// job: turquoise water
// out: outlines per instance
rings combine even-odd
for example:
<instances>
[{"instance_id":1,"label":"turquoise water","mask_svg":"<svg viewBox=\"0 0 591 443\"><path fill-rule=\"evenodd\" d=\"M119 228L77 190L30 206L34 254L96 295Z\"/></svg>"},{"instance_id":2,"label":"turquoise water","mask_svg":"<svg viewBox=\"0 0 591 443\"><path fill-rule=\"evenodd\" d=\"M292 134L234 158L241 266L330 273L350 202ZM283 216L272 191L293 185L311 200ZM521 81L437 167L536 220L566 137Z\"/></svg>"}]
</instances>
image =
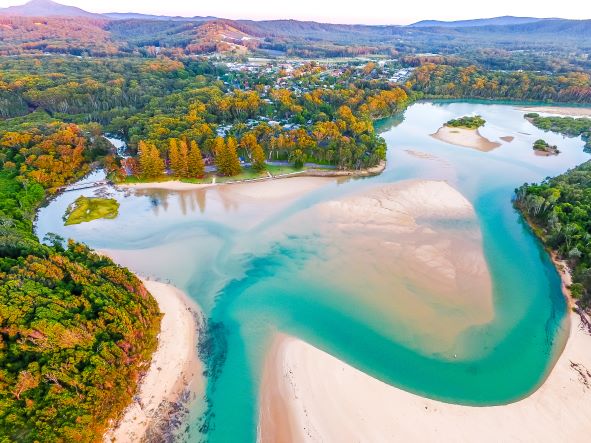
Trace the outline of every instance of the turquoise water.
<instances>
[{"instance_id":1,"label":"turquoise water","mask_svg":"<svg viewBox=\"0 0 591 443\"><path fill-rule=\"evenodd\" d=\"M514 187L562 172L588 159L581 141L539 131L523 119L523 113L508 105L468 103L419 103L410 107L403 116L379 123L389 147L387 170L378 177L328 184L295 197L261 202L217 188L178 193L155 191L140 194L109 191L122 203L117 220L100 220L65 228L61 219L66 206L81 194L92 195L91 190L63 194L39 212L37 235L53 232L88 243L93 248L126 249L124 264L141 273L173 282L198 302L208 320L209 329L206 359L208 374L206 413L191 423L189 440L205 437L211 441L254 441L256 437L258 391L264 354L275 331L295 335L387 383L428 397L456 403L482 406L508 403L529 395L545 378L566 341L566 306L561 293L559 278L541 247L510 204ZM369 281L366 292L343 285L343 276L330 267L333 236L316 227L311 216L319 204L383 183L391 183L411 178L446 180L474 204L483 241L484 252L493 283L494 317L490 323L465 328L452 344L463 351L459 359L449 359L449 349L432 349L417 323L416 330L397 327L397 315L367 302L373 286ZM505 135L516 139L488 153L445 144L430 137L446 120L468 114L480 114L488 121L481 134L494 141ZM539 137L559 146L562 153L557 157L536 157L531 144ZM344 259L349 265L341 273L355 269L355 250L349 250ZM432 327L446 328L451 315L442 308L440 322Z\"/></svg>"}]
</instances>

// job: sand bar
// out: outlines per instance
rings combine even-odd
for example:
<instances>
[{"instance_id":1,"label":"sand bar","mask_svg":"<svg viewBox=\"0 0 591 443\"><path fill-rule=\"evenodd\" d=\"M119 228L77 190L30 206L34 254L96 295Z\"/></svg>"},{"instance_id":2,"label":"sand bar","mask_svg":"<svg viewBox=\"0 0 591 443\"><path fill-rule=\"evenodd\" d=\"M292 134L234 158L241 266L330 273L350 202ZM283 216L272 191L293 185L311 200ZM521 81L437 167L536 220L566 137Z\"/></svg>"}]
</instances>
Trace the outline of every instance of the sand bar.
<instances>
[{"instance_id":1,"label":"sand bar","mask_svg":"<svg viewBox=\"0 0 591 443\"><path fill-rule=\"evenodd\" d=\"M372 320L380 323L381 332L423 352L444 352L451 358L466 351L457 343L457 337L470 327L490 322L494 315L491 277L483 252L480 228L472 205L463 195L446 182L426 180L406 180L391 184L377 184L337 199L320 203L292 218L288 230L303 235L319 232L326 241L321 260L311 259L306 266L305 274L321 281L325 275L339 275L339 279L331 284L355 304L361 298L365 307L373 309Z\"/></svg>"},{"instance_id":2,"label":"sand bar","mask_svg":"<svg viewBox=\"0 0 591 443\"><path fill-rule=\"evenodd\" d=\"M563 116L580 117L591 117L591 108L575 107L548 106L542 106L540 107L521 107L517 108L518 110L530 113L536 113L551 114Z\"/></svg>"},{"instance_id":3,"label":"sand bar","mask_svg":"<svg viewBox=\"0 0 591 443\"><path fill-rule=\"evenodd\" d=\"M529 397L508 405L489 407L472 407L450 404L424 398L386 384L369 376L322 351L296 338L278 335L267 359L262 384L259 433L261 442L300 442L337 441L341 442L434 441L475 442L524 441L549 442L561 441L582 442L587 441L591 423L591 335L582 328L578 315L571 314L571 336L564 351L545 383Z\"/></svg>"},{"instance_id":4,"label":"sand bar","mask_svg":"<svg viewBox=\"0 0 591 443\"><path fill-rule=\"evenodd\" d=\"M142 379L133 402L125 411L123 416L116 426L105 434L104 442L125 442L140 441L150 427L160 420L168 402L176 402L184 388L196 393L203 392L203 384L201 364L197 356L197 326L194 314L197 308L182 291L170 285L153 281L142 280L145 286L156 300L163 315L157 350L153 355L150 367Z\"/></svg>"},{"instance_id":5,"label":"sand bar","mask_svg":"<svg viewBox=\"0 0 591 443\"><path fill-rule=\"evenodd\" d=\"M432 137L443 142L458 146L471 148L486 152L490 151L502 145L498 142L494 142L482 136L478 129L469 129L445 126L444 124L436 133L430 135Z\"/></svg>"}]
</instances>

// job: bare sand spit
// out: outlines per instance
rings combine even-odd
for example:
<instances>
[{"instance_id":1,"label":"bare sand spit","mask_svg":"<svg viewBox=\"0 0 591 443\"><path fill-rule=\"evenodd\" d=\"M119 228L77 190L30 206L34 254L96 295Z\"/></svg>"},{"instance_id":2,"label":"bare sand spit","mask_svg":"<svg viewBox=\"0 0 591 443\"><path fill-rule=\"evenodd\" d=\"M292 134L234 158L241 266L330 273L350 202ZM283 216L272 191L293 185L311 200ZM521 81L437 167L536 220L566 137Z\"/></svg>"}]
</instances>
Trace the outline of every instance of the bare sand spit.
<instances>
[{"instance_id":1,"label":"bare sand spit","mask_svg":"<svg viewBox=\"0 0 591 443\"><path fill-rule=\"evenodd\" d=\"M571 336L564 351L545 383L529 397L508 405L489 407L472 407L450 404L424 398L386 384L344 363L324 352L296 338L278 335L269 353L265 364L261 396L259 438L261 442L318 442L322 441L355 442L365 441L378 442L400 441L413 442L447 441L462 442L554 442L558 441L587 442L591 426L591 336L582 325L578 315L571 314Z\"/></svg>"},{"instance_id":2,"label":"bare sand spit","mask_svg":"<svg viewBox=\"0 0 591 443\"><path fill-rule=\"evenodd\" d=\"M581 117L591 117L591 108L568 107L552 106L546 106L544 107L521 107L517 108L518 110L530 113L541 113L558 115L562 116Z\"/></svg>"},{"instance_id":3,"label":"bare sand spit","mask_svg":"<svg viewBox=\"0 0 591 443\"><path fill-rule=\"evenodd\" d=\"M130 442L141 441L150 428L156 426L158 421L166 417L171 402L177 401L184 390L188 389L194 393L202 393L204 388L201 364L197 356L197 326L194 314L197 314L196 307L182 291L170 285L158 282L142 280L145 286L156 300L163 315L157 350L153 355L150 367L142 379L134 400L125 411L123 416L113 429L109 430L104 437L104 442Z\"/></svg>"},{"instance_id":4,"label":"bare sand spit","mask_svg":"<svg viewBox=\"0 0 591 443\"><path fill-rule=\"evenodd\" d=\"M515 137L513 136L504 136L499 138L501 139L501 140L506 142L509 143L513 141Z\"/></svg>"},{"instance_id":5,"label":"bare sand spit","mask_svg":"<svg viewBox=\"0 0 591 443\"><path fill-rule=\"evenodd\" d=\"M481 135L478 129L472 129L449 127L444 125L435 133L430 136L443 142L458 146L471 148L486 152L493 150L502 145L500 143L491 141Z\"/></svg>"}]
</instances>

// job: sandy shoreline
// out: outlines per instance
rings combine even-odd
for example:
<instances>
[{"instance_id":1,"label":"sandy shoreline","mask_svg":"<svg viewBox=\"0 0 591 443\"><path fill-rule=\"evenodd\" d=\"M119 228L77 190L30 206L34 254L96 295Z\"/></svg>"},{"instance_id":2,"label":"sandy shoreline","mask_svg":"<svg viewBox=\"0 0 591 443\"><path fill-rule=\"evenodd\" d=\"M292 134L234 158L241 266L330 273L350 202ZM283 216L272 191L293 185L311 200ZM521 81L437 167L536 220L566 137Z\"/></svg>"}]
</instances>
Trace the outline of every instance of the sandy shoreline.
<instances>
[{"instance_id":1,"label":"sandy shoreline","mask_svg":"<svg viewBox=\"0 0 591 443\"><path fill-rule=\"evenodd\" d=\"M190 190L208 188L216 185L212 183L196 184L198 183L188 183L174 180L176 181L151 182L143 183L117 183L115 184L118 188L144 190L159 190L182 191L186 191Z\"/></svg>"},{"instance_id":2,"label":"sandy shoreline","mask_svg":"<svg viewBox=\"0 0 591 443\"><path fill-rule=\"evenodd\" d=\"M302 177L323 179L330 178L355 177L367 177L381 174L386 169L386 162L382 161L377 165L371 168L356 170L316 169L311 169L293 173L238 181L234 181L213 183L204 183L200 184L183 182L176 180L158 182L136 183L115 183L115 186L123 189L152 190L186 191L214 187L218 187L224 185L243 185L274 181L294 180Z\"/></svg>"},{"instance_id":3,"label":"sandy shoreline","mask_svg":"<svg viewBox=\"0 0 591 443\"><path fill-rule=\"evenodd\" d=\"M486 152L490 151L502 145L498 142L494 142L482 136L478 129L470 129L454 127L451 127L444 125L435 133L430 136L443 142L458 146L471 148Z\"/></svg>"},{"instance_id":4,"label":"sandy shoreline","mask_svg":"<svg viewBox=\"0 0 591 443\"><path fill-rule=\"evenodd\" d=\"M568 107L552 106L543 106L539 107L517 107L518 110L530 113L536 113L553 114L562 116L581 117L591 117L591 108Z\"/></svg>"},{"instance_id":5,"label":"sandy shoreline","mask_svg":"<svg viewBox=\"0 0 591 443\"><path fill-rule=\"evenodd\" d=\"M202 366L197 356L197 326L194 314L198 314L198 310L183 292L171 285L153 281L142 280L145 286L156 300L163 315L158 341L158 347L152 358L149 369L142 379L133 401L115 427L107 432L104 437L104 442L123 442L140 441L149 429L157 426L159 421L166 418L170 402L176 402L183 391L187 389L194 393L203 392Z\"/></svg>"},{"instance_id":6,"label":"sandy shoreline","mask_svg":"<svg viewBox=\"0 0 591 443\"><path fill-rule=\"evenodd\" d=\"M582 328L578 315L571 313L571 336L564 351L545 383L529 397L512 404L490 407L470 407L445 403L421 397L386 384L365 374L322 351L296 338L278 335L266 362L261 399L259 434L261 442L339 441L344 442L373 441L441 441L442 436L447 441L522 441L555 442L558 436L565 441L586 441L591 423L591 335Z\"/></svg>"}]
</instances>

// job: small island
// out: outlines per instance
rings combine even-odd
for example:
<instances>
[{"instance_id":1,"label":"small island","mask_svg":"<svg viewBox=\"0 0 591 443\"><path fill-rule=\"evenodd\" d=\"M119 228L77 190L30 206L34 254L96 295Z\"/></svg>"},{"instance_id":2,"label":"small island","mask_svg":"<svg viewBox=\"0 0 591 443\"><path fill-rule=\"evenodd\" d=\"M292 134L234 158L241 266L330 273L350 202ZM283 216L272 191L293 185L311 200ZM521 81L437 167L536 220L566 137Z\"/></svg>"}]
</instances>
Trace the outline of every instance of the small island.
<instances>
[{"instance_id":1,"label":"small island","mask_svg":"<svg viewBox=\"0 0 591 443\"><path fill-rule=\"evenodd\" d=\"M556 145L551 145L542 139L539 139L534 142L533 146L534 152L535 150L536 155L541 155L545 156L558 155L560 152Z\"/></svg>"},{"instance_id":2,"label":"small island","mask_svg":"<svg viewBox=\"0 0 591 443\"><path fill-rule=\"evenodd\" d=\"M445 126L457 128L461 128L475 130L483 126L487 122L479 115L474 116L466 116L456 119L452 119L447 122Z\"/></svg>"},{"instance_id":3,"label":"small island","mask_svg":"<svg viewBox=\"0 0 591 443\"><path fill-rule=\"evenodd\" d=\"M108 219L112 219L116 218L118 214L119 204L115 199L109 198L100 198L79 196L68 208L64 217L65 225L70 225L83 223L102 218Z\"/></svg>"},{"instance_id":4,"label":"small island","mask_svg":"<svg viewBox=\"0 0 591 443\"><path fill-rule=\"evenodd\" d=\"M534 126L545 131L550 131L559 133L568 137L576 137L581 136L581 140L585 142L584 149L587 152L591 152L591 118L583 118L563 117L549 116L543 117L538 114L532 112L524 115L525 119L529 121Z\"/></svg>"},{"instance_id":5,"label":"small island","mask_svg":"<svg viewBox=\"0 0 591 443\"><path fill-rule=\"evenodd\" d=\"M482 136L478 129L483 126L486 122L479 114L475 116L466 116L459 118L450 120L446 123L435 133L430 136L445 143L453 144L457 146L466 147L479 150L485 152L495 149L502 144L492 141Z\"/></svg>"}]
</instances>

